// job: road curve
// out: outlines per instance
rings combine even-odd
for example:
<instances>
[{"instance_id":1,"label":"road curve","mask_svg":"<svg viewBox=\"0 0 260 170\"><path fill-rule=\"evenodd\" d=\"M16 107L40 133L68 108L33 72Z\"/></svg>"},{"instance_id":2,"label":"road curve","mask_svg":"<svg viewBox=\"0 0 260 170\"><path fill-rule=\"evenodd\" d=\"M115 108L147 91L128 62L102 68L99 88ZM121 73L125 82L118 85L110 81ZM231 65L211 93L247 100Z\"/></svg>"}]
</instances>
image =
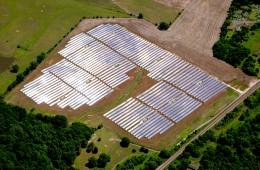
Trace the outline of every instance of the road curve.
<instances>
[{"instance_id":1,"label":"road curve","mask_svg":"<svg viewBox=\"0 0 260 170\"><path fill-rule=\"evenodd\" d=\"M211 128L216 124L223 118L227 115L226 114L233 110L238 105L242 102L250 95L257 90L260 86L260 82L258 79L258 82L248 90L248 91L241 95L234 101L233 102L222 109L216 118L211 121L209 125L208 125L201 131L196 135L188 142L182 147L173 155L168 159L161 165L159 167L158 166L156 170L162 170L165 168L176 158L184 151L187 145L189 145L189 144L200 136L204 134L205 132Z\"/></svg>"}]
</instances>

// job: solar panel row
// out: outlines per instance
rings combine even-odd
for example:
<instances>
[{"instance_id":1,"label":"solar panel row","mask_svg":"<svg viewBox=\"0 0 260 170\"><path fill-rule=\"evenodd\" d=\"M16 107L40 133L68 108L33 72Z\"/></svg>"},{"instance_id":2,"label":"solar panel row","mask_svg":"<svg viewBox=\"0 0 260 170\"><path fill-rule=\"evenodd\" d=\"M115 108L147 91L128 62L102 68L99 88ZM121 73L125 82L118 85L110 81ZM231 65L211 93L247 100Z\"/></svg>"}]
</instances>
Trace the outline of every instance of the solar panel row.
<instances>
[{"instance_id":1,"label":"solar panel row","mask_svg":"<svg viewBox=\"0 0 260 170\"><path fill-rule=\"evenodd\" d=\"M182 92L170 85L162 81L160 81L152 87L143 93L138 96L137 97L137 98L145 103L150 106L159 111L163 114L171 119L176 122L178 122L198 108L202 103L190 97L186 94Z\"/></svg>"},{"instance_id":2,"label":"solar panel row","mask_svg":"<svg viewBox=\"0 0 260 170\"><path fill-rule=\"evenodd\" d=\"M122 57L111 49L90 36L86 33L81 33L71 38L65 48L58 53L66 58L65 59L43 70L44 75L40 76L44 79L37 79L25 85L21 91L31 98L37 103L46 103L51 106L56 104L62 108L69 106L74 109L76 109L84 104L92 105L104 97L112 92L115 87L121 84L130 78L126 73L136 67L135 65ZM98 37L104 35L110 31L112 31L122 27L118 25L100 25L89 32ZM49 74L50 76L61 84L53 85L52 83L50 87L43 82L49 81ZM62 88L63 92L59 92ZM33 86L29 85L33 83Z\"/></svg>"},{"instance_id":3,"label":"solar panel row","mask_svg":"<svg viewBox=\"0 0 260 170\"><path fill-rule=\"evenodd\" d=\"M155 135L159 133L161 134L174 125L171 121L167 120L166 118L156 112L145 105L136 100L136 99L131 98L126 101L117 107L111 110L104 115L105 116L116 123L121 127L139 139L143 137L145 137L149 139L153 137Z\"/></svg>"}]
</instances>

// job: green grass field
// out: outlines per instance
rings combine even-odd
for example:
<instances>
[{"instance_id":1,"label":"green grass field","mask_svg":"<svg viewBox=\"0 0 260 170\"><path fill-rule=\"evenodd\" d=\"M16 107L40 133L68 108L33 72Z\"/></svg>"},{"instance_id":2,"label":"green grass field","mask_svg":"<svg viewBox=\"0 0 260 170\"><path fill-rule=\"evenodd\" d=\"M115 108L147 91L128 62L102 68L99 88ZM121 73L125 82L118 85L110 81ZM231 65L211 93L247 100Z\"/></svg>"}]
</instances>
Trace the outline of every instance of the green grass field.
<instances>
[{"instance_id":1,"label":"green grass field","mask_svg":"<svg viewBox=\"0 0 260 170\"><path fill-rule=\"evenodd\" d=\"M49 48L53 47L70 29L70 28L75 26L84 15L87 18L92 18L93 16L112 17L112 16L119 17L129 17L129 15L110 1L111 0L90 0L86 1L82 0L55 0L29 1L31 0L17 1L12 0L10 1L0 0L0 13L1 17L0 24L0 56L3 57L15 58L14 64L18 64L20 68L19 72L21 72L28 67L29 63L36 60L36 56L42 52L47 52ZM14 81L17 74L11 73L8 69L0 75L0 94L4 92L8 86L10 84ZM19 44L22 48L16 48Z\"/></svg>"},{"instance_id":2,"label":"green grass field","mask_svg":"<svg viewBox=\"0 0 260 170\"><path fill-rule=\"evenodd\" d=\"M139 152L140 147L139 146L130 144L131 145L127 148L123 148L119 145L121 140L115 133L108 129L104 127L100 130L97 130L95 134L92 137L90 141L95 143L95 146L97 146L99 150L97 154L88 153L87 154L86 149L83 149L80 156L78 156L74 162L75 167L82 170L83 169L88 169L85 165L88 161L88 159L92 156L98 158L101 153L106 153L110 155L111 159L111 160L107 165L105 169L109 170L114 168L117 164L117 163L121 162L130 157L134 155L139 155L143 153ZM132 153L132 149L136 149L136 153ZM99 143L97 140L100 136L101 140ZM154 153L155 152L149 151L150 153Z\"/></svg>"},{"instance_id":3,"label":"green grass field","mask_svg":"<svg viewBox=\"0 0 260 170\"><path fill-rule=\"evenodd\" d=\"M130 13L131 13L137 16L140 12L141 13L143 14L145 19L155 24L155 23L159 23L163 21L168 22L172 22L172 24L178 15L178 13L182 11L181 9L173 8L166 6L153 0L115 0L116 3L121 7Z\"/></svg>"}]
</instances>

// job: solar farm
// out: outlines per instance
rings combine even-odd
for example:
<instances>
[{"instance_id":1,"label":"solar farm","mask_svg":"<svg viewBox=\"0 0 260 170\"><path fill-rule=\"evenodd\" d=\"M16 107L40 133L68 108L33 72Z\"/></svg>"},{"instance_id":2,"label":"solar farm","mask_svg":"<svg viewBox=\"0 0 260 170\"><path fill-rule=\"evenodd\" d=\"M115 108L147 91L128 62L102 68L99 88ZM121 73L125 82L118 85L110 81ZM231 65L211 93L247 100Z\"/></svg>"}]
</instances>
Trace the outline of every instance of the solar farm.
<instances>
[{"instance_id":1,"label":"solar farm","mask_svg":"<svg viewBox=\"0 0 260 170\"><path fill-rule=\"evenodd\" d=\"M38 104L45 103L51 106L56 105L62 108L69 107L75 110L84 105L91 106L110 94L120 85L131 78L126 73L139 66L149 72L147 76L157 81L155 85L145 91L136 97L130 98L116 107L104 114L105 117L115 123L138 139L145 138L150 139L156 135L163 133L189 115L210 99L227 88L223 83L173 54L127 30L127 29L117 24L102 24L87 32L83 32L71 38L63 50L57 52L65 58L55 64L43 69L41 76L25 85L21 90L25 94Z\"/></svg>"}]
</instances>

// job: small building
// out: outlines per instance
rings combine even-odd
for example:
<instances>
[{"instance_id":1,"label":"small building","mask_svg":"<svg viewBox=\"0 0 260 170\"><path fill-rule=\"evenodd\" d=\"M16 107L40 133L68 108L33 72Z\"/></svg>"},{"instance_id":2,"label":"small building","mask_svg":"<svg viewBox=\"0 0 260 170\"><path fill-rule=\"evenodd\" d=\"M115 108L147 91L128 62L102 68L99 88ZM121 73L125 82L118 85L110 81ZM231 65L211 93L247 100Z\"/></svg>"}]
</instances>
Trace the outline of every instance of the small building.
<instances>
[{"instance_id":1,"label":"small building","mask_svg":"<svg viewBox=\"0 0 260 170\"><path fill-rule=\"evenodd\" d=\"M235 18L238 18L238 15L237 14L233 14L234 19Z\"/></svg>"},{"instance_id":2,"label":"small building","mask_svg":"<svg viewBox=\"0 0 260 170\"><path fill-rule=\"evenodd\" d=\"M241 27L236 27L236 31L238 32L241 31Z\"/></svg>"},{"instance_id":3,"label":"small building","mask_svg":"<svg viewBox=\"0 0 260 170\"><path fill-rule=\"evenodd\" d=\"M259 5L255 5L255 9L258 9L259 7Z\"/></svg>"}]
</instances>

